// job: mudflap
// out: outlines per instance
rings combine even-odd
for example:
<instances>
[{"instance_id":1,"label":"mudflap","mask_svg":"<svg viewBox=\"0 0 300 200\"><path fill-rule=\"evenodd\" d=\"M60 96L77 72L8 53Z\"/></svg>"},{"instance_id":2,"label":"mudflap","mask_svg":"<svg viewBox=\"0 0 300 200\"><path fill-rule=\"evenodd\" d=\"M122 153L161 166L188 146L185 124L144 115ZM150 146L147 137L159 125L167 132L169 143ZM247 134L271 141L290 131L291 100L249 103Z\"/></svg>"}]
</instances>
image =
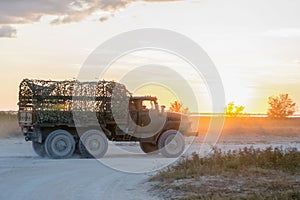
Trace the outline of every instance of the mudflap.
<instances>
[{"instance_id":1,"label":"mudflap","mask_svg":"<svg viewBox=\"0 0 300 200\"><path fill-rule=\"evenodd\" d=\"M33 133L33 137L30 139L35 142L42 143L43 139L42 137L42 133L40 129L39 128L35 128L34 132Z\"/></svg>"}]
</instances>

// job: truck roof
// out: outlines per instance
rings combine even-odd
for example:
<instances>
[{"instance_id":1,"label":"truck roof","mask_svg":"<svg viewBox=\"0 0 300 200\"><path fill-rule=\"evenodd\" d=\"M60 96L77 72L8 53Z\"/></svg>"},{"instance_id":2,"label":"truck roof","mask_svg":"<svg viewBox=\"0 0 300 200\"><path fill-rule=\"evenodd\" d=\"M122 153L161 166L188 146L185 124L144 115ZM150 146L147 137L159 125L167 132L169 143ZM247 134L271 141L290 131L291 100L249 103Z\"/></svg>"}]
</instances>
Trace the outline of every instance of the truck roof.
<instances>
[{"instance_id":1,"label":"truck roof","mask_svg":"<svg viewBox=\"0 0 300 200\"><path fill-rule=\"evenodd\" d=\"M133 96L129 99L134 100L146 100L153 101L157 101L157 97L147 96Z\"/></svg>"}]
</instances>

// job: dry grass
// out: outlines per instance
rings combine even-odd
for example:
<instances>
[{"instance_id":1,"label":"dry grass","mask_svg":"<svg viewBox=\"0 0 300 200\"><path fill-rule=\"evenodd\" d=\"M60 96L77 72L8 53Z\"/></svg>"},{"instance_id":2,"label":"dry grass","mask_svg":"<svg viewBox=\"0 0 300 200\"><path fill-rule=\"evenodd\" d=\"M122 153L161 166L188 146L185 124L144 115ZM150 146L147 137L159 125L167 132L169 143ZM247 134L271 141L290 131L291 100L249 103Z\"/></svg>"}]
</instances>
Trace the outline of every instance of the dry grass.
<instances>
[{"instance_id":1,"label":"dry grass","mask_svg":"<svg viewBox=\"0 0 300 200\"><path fill-rule=\"evenodd\" d=\"M278 119L259 117L226 117L222 132L222 136L225 137L229 135L233 136L243 134L243 135L260 136L269 136L267 135L277 136L292 137L300 135L300 118L290 118ZM198 121L198 125L197 131L199 135L204 135L206 134L211 121L213 117L192 117L191 120L196 125ZM192 128L196 130L196 127Z\"/></svg>"},{"instance_id":2,"label":"dry grass","mask_svg":"<svg viewBox=\"0 0 300 200\"><path fill-rule=\"evenodd\" d=\"M279 148L272 149L271 147L264 150L248 148L235 152L228 152L224 155L217 148L211 156L204 158L200 158L197 154L193 154L192 158L181 160L177 165L170 167L166 170L159 173L150 180L159 182L154 189L162 191L163 198L168 199L179 199L183 200L204 199L292 199L300 199L300 153L295 149L291 149L283 150Z\"/></svg>"},{"instance_id":3,"label":"dry grass","mask_svg":"<svg viewBox=\"0 0 300 200\"><path fill-rule=\"evenodd\" d=\"M17 113L15 112L9 112L1 111L0 114L0 137L12 137L21 136L21 133L18 124L17 117Z\"/></svg>"}]
</instances>

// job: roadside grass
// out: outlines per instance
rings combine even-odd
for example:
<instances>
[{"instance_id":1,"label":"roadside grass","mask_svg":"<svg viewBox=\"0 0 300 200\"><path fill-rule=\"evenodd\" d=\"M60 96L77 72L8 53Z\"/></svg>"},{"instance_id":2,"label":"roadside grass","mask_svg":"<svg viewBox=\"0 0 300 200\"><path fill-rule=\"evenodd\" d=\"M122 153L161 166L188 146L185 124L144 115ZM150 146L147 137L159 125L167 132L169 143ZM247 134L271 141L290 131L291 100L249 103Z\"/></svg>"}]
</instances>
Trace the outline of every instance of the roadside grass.
<instances>
[{"instance_id":1,"label":"roadside grass","mask_svg":"<svg viewBox=\"0 0 300 200\"><path fill-rule=\"evenodd\" d=\"M290 191L285 191L277 192L270 194L263 194L265 195L259 194L249 194L242 197L229 197L223 194L211 195L192 195L185 197L179 199L182 200L231 200L235 199L242 200L299 200L300 198L300 192L298 191L292 190Z\"/></svg>"},{"instance_id":2,"label":"roadside grass","mask_svg":"<svg viewBox=\"0 0 300 200\"><path fill-rule=\"evenodd\" d=\"M165 199L178 199L183 200L206 199L253 199L257 200L264 199L300 199L300 152L295 148L286 149L269 147L264 150L244 147L246 148L236 151L230 151L226 153L222 153L220 149L214 149L213 153L208 157L200 158L197 154L193 154L191 158L182 159L179 163L160 172L149 180L158 182L153 190L161 190Z\"/></svg>"}]
</instances>

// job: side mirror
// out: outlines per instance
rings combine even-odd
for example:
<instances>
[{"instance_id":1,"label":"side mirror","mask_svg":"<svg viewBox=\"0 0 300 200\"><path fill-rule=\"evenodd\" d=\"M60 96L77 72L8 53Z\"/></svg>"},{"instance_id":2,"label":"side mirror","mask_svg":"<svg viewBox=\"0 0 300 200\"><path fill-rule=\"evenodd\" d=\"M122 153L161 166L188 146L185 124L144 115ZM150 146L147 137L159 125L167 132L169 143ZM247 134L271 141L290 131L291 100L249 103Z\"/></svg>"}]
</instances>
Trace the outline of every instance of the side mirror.
<instances>
[{"instance_id":1,"label":"side mirror","mask_svg":"<svg viewBox=\"0 0 300 200\"><path fill-rule=\"evenodd\" d=\"M161 112L165 112L165 110L166 106L162 105L161 108Z\"/></svg>"}]
</instances>

